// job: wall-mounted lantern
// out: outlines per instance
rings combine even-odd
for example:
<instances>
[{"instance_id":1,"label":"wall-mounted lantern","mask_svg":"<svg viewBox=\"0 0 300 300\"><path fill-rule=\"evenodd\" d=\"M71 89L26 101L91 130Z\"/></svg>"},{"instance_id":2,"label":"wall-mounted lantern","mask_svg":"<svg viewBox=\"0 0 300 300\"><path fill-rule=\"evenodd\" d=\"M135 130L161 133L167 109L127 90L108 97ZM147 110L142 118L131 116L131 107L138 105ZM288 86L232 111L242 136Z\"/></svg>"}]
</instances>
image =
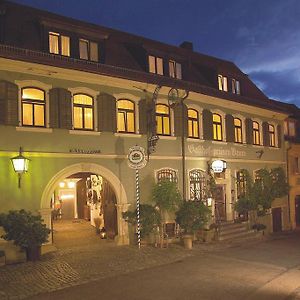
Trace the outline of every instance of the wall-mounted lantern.
<instances>
[{"instance_id":1,"label":"wall-mounted lantern","mask_svg":"<svg viewBox=\"0 0 300 300\"><path fill-rule=\"evenodd\" d=\"M23 156L22 153L22 148L20 147L19 151L19 155L15 157L11 158L11 160L14 170L18 175L18 186L20 189L21 185L21 176L22 174L27 172L28 170L29 163L29 159Z\"/></svg>"}]
</instances>

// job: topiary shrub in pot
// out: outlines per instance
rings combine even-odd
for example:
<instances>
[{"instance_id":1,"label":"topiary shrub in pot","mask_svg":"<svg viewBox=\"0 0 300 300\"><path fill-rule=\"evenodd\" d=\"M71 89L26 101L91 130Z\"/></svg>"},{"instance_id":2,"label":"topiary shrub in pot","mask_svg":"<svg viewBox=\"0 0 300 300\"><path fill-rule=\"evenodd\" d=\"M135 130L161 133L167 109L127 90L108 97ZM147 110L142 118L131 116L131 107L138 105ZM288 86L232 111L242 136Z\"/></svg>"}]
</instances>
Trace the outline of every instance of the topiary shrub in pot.
<instances>
[{"instance_id":1,"label":"topiary shrub in pot","mask_svg":"<svg viewBox=\"0 0 300 300\"><path fill-rule=\"evenodd\" d=\"M210 209L202 202L184 201L176 213L176 221L180 226L183 231L183 237L185 248L191 249L192 247L193 236L195 232L203 228L206 224L208 220L210 213Z\"/></svg>"},{"instance_id":2,"label":"topiary shrub in pot","mask_svg":"<svg viewBox=\"0 0 300 300\"><path fill-rule=\"evenodd\" d=\"M4 229L6 233L0 237L9 241L13 241L15 245L20 247L26 251L27 260L34 261L40 259L41 251L41 247L43 243L47 242L50 231L43 222L43 221L40 215L35 215L28 211L22 209L18 211L16 210L9 211L7 214L0 214L0 224Z\"/></svg>"}]
</instances>

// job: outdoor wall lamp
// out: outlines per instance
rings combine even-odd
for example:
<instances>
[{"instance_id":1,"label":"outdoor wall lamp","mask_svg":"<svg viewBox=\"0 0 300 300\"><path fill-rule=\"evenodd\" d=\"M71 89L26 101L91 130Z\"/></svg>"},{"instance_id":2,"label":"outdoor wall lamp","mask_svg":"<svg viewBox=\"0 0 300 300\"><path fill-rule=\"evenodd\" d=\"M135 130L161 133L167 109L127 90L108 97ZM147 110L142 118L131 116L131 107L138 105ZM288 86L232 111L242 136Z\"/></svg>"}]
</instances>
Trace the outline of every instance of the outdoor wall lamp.
<instances>
[{"instance_id":1,"label":"outdoor wall lamp","mask_svg":"<svg viewBox=\"0 0 300 300\"><path fill-rule=\"evenodd\" d=\"M21 186L21 176L22 174L27 172L28 170L29 163L29 159L23 156L22 153L22 148L20 147L19 151L19 155L15 157L11 158L11 160L14 170L18 175L18 188L22 187Z\"/></svg>"}]
</instances>

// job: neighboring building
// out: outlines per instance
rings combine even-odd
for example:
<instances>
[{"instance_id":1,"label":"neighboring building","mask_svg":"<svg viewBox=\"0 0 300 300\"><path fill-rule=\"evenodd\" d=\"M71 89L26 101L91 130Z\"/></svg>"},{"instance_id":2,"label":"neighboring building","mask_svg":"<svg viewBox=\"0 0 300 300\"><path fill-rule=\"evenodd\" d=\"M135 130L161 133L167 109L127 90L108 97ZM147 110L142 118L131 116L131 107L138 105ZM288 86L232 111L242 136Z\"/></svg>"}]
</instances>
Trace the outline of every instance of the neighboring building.
<instances>
[{"instance_id":1,"label":"neighboring building","mask_svg":"<svg viewBox=\"0 0 300 300\"><path fill-rule=\"evenodd\" d=\"M148 148L147 140L151 134L158 134L159 140L146 167L140 170L141 194L142 203L148 201L153 183L163 177L175 181L186 199L206 201L203 195L205 182L204 177L210 164L216 160L226 161L227 167L225 171L215 176L219 195L214 199L219 218L224 221L233 220L236 215L233 208L242 184L237 184L240 169L247 169L253 174L259 168L286 167L286 145L283 141L283 122L290 114L286 106L265 96L243 72L233 63L194 52L191 42L184 42L178 47L168 45L141 37L56 15L5 1L0 1L0 132L2 137L0 147L0 165L2 171L0 177L1 211L23 208L34 211L40 211L49 227L52 227L51 212L56 210L54 217L79 218L93 219L100 216L111 237L116 237L120 245L129 243L128 226L122 218L122 212L135 207L135 172L127 166L127 155L130 147L137 145ZM9 159L16 155L20 146L30 160L29 171L21 177L21 188L17 183L17 177ZM288 199L277 199L274 206L280 208L282 229L290 229ZM172 100L176 101L177 91L184 100L185 107L169 105ZM151 132L154 116L157 125L156 132Z\"/></svg>"},{"instance_id":2,"label":"neighboring building","mask_svg":"<svg viewBox=\"0 0 300 300\"><path fill-rule=\"evenodd\" d=\"M288 165L287 169L290 188L289 193L289 197L288 201L289 205L291 228L294 229L300 226L300 126L300 112L299 108L294 105L286 104L287 108L289 108L290 112L290 116L285 120L284 127L284 135L287 146L287 155Z\"/></svg>"}]
</instances>

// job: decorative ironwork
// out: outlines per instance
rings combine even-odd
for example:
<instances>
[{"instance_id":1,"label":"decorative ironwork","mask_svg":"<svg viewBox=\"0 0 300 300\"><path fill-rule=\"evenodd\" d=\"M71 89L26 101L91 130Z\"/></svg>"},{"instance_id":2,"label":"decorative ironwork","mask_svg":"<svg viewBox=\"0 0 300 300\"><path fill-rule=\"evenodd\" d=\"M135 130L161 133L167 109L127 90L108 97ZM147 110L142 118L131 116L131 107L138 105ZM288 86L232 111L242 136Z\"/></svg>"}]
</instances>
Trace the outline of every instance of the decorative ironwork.
<instances>
[{"instance_id":1,"label":"decorative ironwork","mask_svg":"<svg viewBox=\"0 0 300 300\"><path fill-rule=\"evenodd\" d=\"M205 173L202 171L198 169L196 170L194 170L190 171L189 175L190 185L190 200L195 201L205 201L206 195L206 180Z\"/></svg>"},{"instance_id":2,"label":"decorative ironwork","mask_svg":"<svg viewBox=\"0 0 300 300\"><path fill-rule=\"evenodd\" d=\"M175 170L166 168L164 169L162 169L157 172L157 181L160 182L163 180L170 180L168 181L173 182L177 183L178 181L177 174Z\"/></svg>"}]
</instances>

